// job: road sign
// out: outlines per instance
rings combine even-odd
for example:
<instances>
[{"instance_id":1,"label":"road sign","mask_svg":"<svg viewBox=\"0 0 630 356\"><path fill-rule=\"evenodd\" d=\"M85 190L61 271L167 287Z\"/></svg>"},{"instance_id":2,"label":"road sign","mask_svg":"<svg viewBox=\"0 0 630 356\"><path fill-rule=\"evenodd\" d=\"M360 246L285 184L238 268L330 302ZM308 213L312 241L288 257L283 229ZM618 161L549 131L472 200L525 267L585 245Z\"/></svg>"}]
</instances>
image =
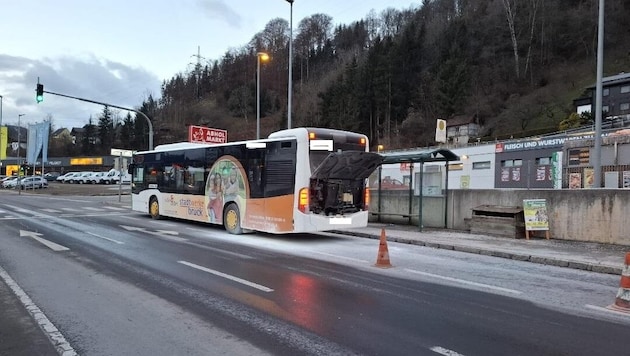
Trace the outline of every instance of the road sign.
<instances>
[{"instance_id":1,"label":"road sign","mask_svg":"<svg viewBox=\"0 0 630 356\"><path fill-rule=\"evenodd\" d=\"M129 150L128 150L112 148L110 154L110 155L120 157L120 156L125 157L132 157L134 152L135 151Z\"/></svg>"},{"instance_id":2,"label":"road sign","mask_svg":"<svg viewBox=\"0 0 630 356\"><path fill-rule=\"evenodd\" d=\"M190 125L189 128L188 142L205 143L209 143L213 144L220 143L227 143L227 130Z\"/></svg>"}]
</instances>

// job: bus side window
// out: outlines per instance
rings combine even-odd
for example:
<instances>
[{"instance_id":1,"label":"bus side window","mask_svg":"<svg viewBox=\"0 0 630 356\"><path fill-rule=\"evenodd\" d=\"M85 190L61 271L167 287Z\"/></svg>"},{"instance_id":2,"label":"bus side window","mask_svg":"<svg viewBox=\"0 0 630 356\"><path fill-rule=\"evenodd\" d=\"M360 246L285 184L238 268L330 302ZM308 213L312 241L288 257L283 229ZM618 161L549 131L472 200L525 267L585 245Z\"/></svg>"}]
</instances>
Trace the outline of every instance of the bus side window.
<instances>
[{"instance_id":1,"label":"bus side window","mask_svg":"<svg viewBox=\"0 0 630 356\"><path fill-rule=\"evenodd\" d=\"M246 173L250 188L250 198L259 198L263 197L264 189L264 181L263 176L264 168L264 164L266 153L266 149L251 149L247 151Z\"/></svg>"}]
</instances>

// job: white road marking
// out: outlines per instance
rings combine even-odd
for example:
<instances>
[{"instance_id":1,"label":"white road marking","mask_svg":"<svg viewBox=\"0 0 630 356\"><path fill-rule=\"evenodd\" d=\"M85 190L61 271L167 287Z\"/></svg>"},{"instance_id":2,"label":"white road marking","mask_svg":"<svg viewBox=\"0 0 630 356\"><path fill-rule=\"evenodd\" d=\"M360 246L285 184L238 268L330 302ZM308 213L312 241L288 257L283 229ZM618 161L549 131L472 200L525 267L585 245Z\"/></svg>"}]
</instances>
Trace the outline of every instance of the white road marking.
<instances>
[{"instance_id":1,"label":"white road marking","mask_svg":"<svg viewBox=\"0 0 630 356\"><path fill-rule=\"evenodd\" d=\"M0 276L11 289L16 296L24 306L31 316L38 324L40 328L54 345L57 350L64 350L63 355L73 356L78 355L62 334L56 327L37 306L18 284L14 281L2 267L0 267Z\"/></svg>"},{"instance_id":2,"label":"white road marking","mask_svg":"<svg viewBox=\"0 0 630 356\"><path fill-rule=\"evenodd\" d=\"M337 255L321 252L315 252L315 253L326 256L344 259L356 262L363 263L369 263L369 262L365 260L359 259L343 256Z\"/></svg>"},{"instance_id":3,"label":"white road marking","mask_svg":"<svg viewBox=\"0 0 630 356\"><path fill-rule=\"evenodd\" d=\"M103 208L112 210L121 211L126 210L125 208L115 207L110 206L106 206Z\"/></svg>"},{"instance_id":4,"label":"white road marking","mask_svg":"<svg viewBox=\"0 0 630 356\"><path fill-rule=\"evenodd\" d=\"M97 211L103 211L103 209L102 208L88 207L83 207L84 210Z\"/></svg>"},{"instance_id":5,"label":"white road marking","mask_svg":"<svg viewBox=\"0 0 630 356\"><path fill-rule=\"evenodd\" d=\"M47 240L40 237L42 234L34 232L22 230L20 230L20 237L22 237L27 236L32 238L46 246L52 250L57 252L69 250L70 249L66 247Z\"/></svg>"},{"instance_id":6,"label":"white road marking","mask_svg":"<svg viewBox=\"0 0 630 356\"><path fill-rule=\"evenodd\" d=\"M61 210L73 212L81 211L81 209L71 208L61 208Z\"/></svg>"},{"instance_id":7,"label":"white road marking","mask_svg":"<svg viewBox=\"0 0 630 356\"><path fill-rule=\"evenodd\" d=\"M124 244L124 242L116 240L106 237L96 234L89 232L87 232L88 234L105 240L118 244Z\"/></svg>"},{"instance_id":8,"label":"white road marking","mask_svg":"<svg viewBox=\"0 0 630 356\"><path fill-rule=\"evenodd\" d=\"M438 346L433 346L435 347L430 348L430 350L436 353L446 356L464 356L464 355L454 351Z\"/></svg>"},{"instance_id":9,"label":"white road marking","mask_svg":"<svg viewBox=\"0 0 630 356\"><path fill-rule=\"evenodd\" d=\"M439 279L445 280L460 284L463 284L500 291L515 294L522 294L521 291L514 290L491 285L474 282L456 278L438 275L430 273L418 271L410 269L406 269L406 271L416 274L422 275L434 278Z\"/></svg>"},{"instance_id":10,"label":"white road marking","mask_svg":"<svg viewBox=\"0 0 630 356\"><path fill-rule=\"evenodd\" d=\"M171 223L163 222L154 220L150 220L150 222L154 224L166 226L171 227L176 227L180 225L173 223Z\"/></svg>"},{"instance_id":11,"label":"white road marking","mask_svg":"<svg viewBox=\"0 0 630 356\"><path fill-rule=\"evenodd\" d=\"M617 315L628 317L630 317L630 313L619 311L613 309L609 309L604 307L594 306L596 305L590 305L589 304L585 305L586 308L598 311L608 312L609 313L613 313Z\"/></svg>"},{"instance_id":12,"label":"white road marking","mask_svg":"<svg viewBox=\"0 0 630 356\"><path fill-rule=\"evenodd\" d=\"M61 210L46 208L48 209L40 209L43 211L51 213L59 213L63 212Z\"/></svg>"},{"instance_id":13,"label":"white road marking","mask_svg":"<svg viewBox=\"0 0 630 356\"><path fill-rule=\"evenodd\" d=\"M185 261L178 261L178 263L215 275L221 277L258 289L265 292L273 292L274 290L265 286L261 285L230 275L214 270Z\"/></svg>"}]
</instances>

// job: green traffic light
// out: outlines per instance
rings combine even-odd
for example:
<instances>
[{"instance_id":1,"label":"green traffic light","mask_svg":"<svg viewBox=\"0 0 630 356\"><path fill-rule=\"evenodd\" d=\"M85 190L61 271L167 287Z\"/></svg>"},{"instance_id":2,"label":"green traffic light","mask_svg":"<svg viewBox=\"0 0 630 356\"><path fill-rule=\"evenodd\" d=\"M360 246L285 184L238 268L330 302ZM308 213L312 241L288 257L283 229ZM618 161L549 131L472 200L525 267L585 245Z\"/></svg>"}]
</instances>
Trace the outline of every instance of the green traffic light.
<instances>
[{"instance_id":1,"label":"green traffic light","mask_svg":"<svg viewBox=\"0 0 630 356\"><path fill-rule=\"evenodd\" d=\"M44 89L43 84L38 83L36 87L36 99L37 103L39 103L43 101L43 99Z\"/></svg>"}]
</instances>

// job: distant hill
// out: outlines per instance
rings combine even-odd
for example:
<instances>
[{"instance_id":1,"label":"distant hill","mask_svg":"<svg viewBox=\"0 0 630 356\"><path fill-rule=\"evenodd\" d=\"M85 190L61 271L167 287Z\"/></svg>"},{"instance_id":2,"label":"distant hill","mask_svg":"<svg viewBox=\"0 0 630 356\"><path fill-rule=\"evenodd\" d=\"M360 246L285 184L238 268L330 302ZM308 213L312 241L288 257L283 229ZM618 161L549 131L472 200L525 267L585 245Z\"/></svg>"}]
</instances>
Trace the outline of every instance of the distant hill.
<instances>
[{"instance_id":1,"label":"distant hill","mask_svg":"<svg viewBox=\"0 0 630 356\"><path fill-rule=\"evenodd\" d=\"M587 0L503 1L490 0L428 0L416 9L390 9L349 24L333 26L333 19L326 14L315 14L300 21L294 31L292 126L320 126L354 130L368 135L373 146L382 144L389 148L426 146L433 143L436 119L461 114L478 116L483 124L482 136L486 138L517 137L558 130L558 126L573 110L572 101L581 95L584 88L595 81L597 38L598 1ZM227 52L221 59L198 66L188 73L180 73L163 83L160 101L149 98L142 103L142 110L154 121L156 144L186 140L187 125L193 124L228 129L230 141L256 138L256 52L264 51L270 54L271 61L261 64L261 123L264 136L287 125L288 23L283 19L273 19L247 44ZM626 24L630 15L630 4L623 0L606 0L605 27L605 76L630 70L630 27Z\"/></svg>"}]
</instances>

